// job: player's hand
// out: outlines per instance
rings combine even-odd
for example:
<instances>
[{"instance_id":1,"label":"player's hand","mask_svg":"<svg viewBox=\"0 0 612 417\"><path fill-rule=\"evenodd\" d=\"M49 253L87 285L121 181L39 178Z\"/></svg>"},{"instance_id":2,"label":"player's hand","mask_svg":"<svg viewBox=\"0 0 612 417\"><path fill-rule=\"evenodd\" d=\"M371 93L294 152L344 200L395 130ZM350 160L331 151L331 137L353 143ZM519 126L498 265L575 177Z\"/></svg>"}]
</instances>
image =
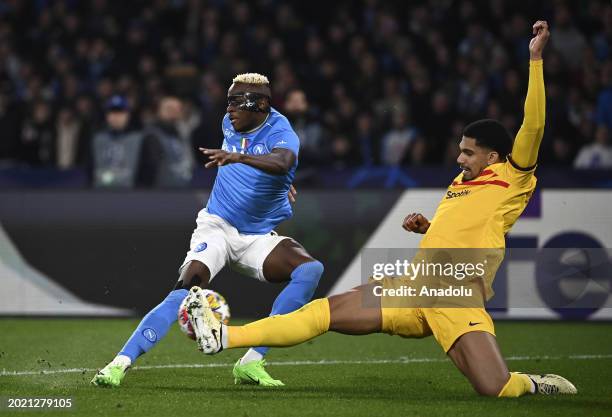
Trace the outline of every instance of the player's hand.
<instances>
[{"instance_id":1,"label":"player's hand","mask_svg":"<svg viewBox=\"0 0 612 417\"><path fill-rule=\"evenodd\" d=\"M208 157L210 161L205 164L205 168L210 168L223 166L231 163L235 163L239 162L240 154L236 153L231 153L221 149L213 149L199 148L200 152L201 152Z\"/></svg>"},{"instance_id":2,"label":"player's hand","mask_svg":"<svg viewBox=\"0 0 612 417\"><path fill-rule=\"evenodd\" d=\"M402 226L405 230L416 233L425 234L430 226L430 222L420 213L412 213L407 215L404 220Z\"/></svg>"},{"instance_id":3,"label":"player's hand","mask_svg":"<svg viewBox=\"0 0 612 417\"><path fill-rule=\"evenodd\" d=\"M290 185L290 188L288 194L288 198L290 202L292 204L296 202L296 198L295 197L297 194L297 192L293 185Z\"/></svg>"},{"instance_id":4,"label":"player's hand","mask_svg":"<svg viewBox=\"0 0 612 417\"><path fill-rule=\"evenodd\" d=\"M539 20L533 26L533 33L535 37L531 39L529 46L530 56L530 60L541 60L543 50L550 36L550 34L547 21Z\"/></svg>"}]
</instances>

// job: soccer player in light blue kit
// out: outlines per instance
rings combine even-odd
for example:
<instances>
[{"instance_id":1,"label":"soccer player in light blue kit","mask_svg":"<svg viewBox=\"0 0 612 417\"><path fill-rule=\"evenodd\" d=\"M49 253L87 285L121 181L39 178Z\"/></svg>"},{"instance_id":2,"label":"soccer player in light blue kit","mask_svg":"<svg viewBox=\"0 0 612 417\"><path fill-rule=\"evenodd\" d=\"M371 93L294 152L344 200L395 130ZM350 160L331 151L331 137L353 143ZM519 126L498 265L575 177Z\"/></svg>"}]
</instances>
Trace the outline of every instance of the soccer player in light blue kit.
<instances>
[{"instance_id":1,"label":"soccer player in light blue kit","mask_svg":"<svg viewBox=\"0 0 612 417\"><path fill-rule=\"evenodd\" d=\"M236 76L228 92L228 107L222 125L224 139L222 149L199 149L209 160L205 167L220 167L207 205L197 216L197 226L192 235L189 251L180 269L180 277L173 291L156 307L145 316L114 360L96 374L91 383L98 386L119 386L129 368L139 356L148 351L162 339L176 320L180 304L193 286L206 287L226 264L244 274L265 282L289 282L273 303L271 315L288 313L301 307L311 299L323 272L323 265L311 257L302 246L293 239L277 235L272 229L291 216L292 212L288 199L293 197L290 191L296 168L300 141L286 118L270 106L271 91L268 79L260 74L249 73ZM251 348L233 367L234 383L248 383L269 386L284 385L281 381L272 378L266 371L264 357L269 348Z\"/></svg>"}]
</instances>

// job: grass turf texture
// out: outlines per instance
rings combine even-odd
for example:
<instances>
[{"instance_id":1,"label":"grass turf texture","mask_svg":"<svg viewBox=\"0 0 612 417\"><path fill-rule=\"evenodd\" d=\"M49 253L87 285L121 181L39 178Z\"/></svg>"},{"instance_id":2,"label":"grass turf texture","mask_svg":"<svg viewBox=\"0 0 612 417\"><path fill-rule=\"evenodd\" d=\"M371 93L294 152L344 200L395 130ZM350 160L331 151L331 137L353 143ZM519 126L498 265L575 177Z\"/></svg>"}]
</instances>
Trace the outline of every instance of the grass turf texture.
<instances>
[{"instance_id":1,"label":"grass turf texture","mask_svg":"<svg viewBox=\"0 0 612 417\"><path fill-rule=\"evenodd\" d=\"M572 397L530 396L518 399L491 399L477 396L464 378L445 357L433 338L411 340L381 335L356 337L328 334L298 347L272 350L268 356L268 362L319 361L340 361L340 363L285 365L278 364L267 367L272 375L286 382L286 387L268 389L258 387L233 385L231 366L245 350L224 352L214 357L206 357L197 351L193 342L182 335L176 325L162 343L138 361L137 366L148 367L183 364L220 365L204 368L132 369L119 389L95 388L88 383L96 372L92 370L47 374L40 373L79 368L100 368L110 360L137 324L136 320L110 319L0 319L0 397L3 401L0 415L40 415L48 413L93 416L123 415L162 416L175 415L230 416L446 416L609 416L612 409L612 324L591 323L501 322L495 324L504 356L516 358L509 361L510 370L558 373L574 381L580 394ZM74 397L74 408L70 410L6 410L6 397ZM10 371L32 371L27 375L6 375ZM603 357L569 358L576 355L604 355ZM387 360L392 363L373 363ZM414 361L426 357L424 362Z\"/></svg>"}]
</instances>

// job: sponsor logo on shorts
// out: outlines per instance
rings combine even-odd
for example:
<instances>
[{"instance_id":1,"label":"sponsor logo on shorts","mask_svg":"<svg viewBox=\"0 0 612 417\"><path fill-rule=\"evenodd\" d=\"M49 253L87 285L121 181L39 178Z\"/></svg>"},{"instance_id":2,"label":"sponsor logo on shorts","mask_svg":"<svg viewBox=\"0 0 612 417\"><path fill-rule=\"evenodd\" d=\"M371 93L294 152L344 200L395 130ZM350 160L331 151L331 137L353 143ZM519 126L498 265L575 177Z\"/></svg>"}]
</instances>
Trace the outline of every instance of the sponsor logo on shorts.
<instances>
[{"instance_id":1,"label":"sponsor logo on shorts","mask_svg":"<svg viewBox=\"0 0 612 417\"><path fill-rule=\"evenodd\" d=\"M201 242L203 243L199 243L194 249L194 252L199 252L204 251L207 247L207 243L205 242Z\"/></svg>"},{"instance_id":2,"label":"sponsor logo on shorts","mask_svg":"<svg viewBox=\"0 0 612 417\"><path fill-rule=\"evenodd\" d=\"M148 340L153 343L157 340L157 336L156 331L150 328L146 328L142 333L144 337Z\"/></svg>"}]
</instances>

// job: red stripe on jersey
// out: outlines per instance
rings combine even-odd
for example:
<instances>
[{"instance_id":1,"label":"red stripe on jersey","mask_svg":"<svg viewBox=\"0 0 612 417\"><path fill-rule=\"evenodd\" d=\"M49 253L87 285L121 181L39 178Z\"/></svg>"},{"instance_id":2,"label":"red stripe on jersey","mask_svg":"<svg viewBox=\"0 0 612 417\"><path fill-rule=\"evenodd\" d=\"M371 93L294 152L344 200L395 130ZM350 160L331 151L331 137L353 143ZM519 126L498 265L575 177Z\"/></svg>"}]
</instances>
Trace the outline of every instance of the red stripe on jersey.
<instances>
[{"instance_id":1,"label":"red stripe on jersey","mask_svg":"<svg viewBox=\"0 0 612 417\"><path fill-rule=\"evenodd\" d=\"M500 180L493 180L485 181L487 180L483 181L469 181L459 182L453 181L452 185L454 186L465 185L488 185L488 184L501 186L505 188L509 188L510 184L504 181Z\"/></svg>"},{"instance_id":2,"label":"red stripe on jersey","mask_svg":"<svg viewBox=\"0 0 612 417\"><path fill-rule=\"evenodd\" d=\"M486 175L493 174L493 177L496 177L497 175L494 171L489 169L490 170L485 170L480 173L477 177L485 176Z\"/></svg>"}]
</instances>

